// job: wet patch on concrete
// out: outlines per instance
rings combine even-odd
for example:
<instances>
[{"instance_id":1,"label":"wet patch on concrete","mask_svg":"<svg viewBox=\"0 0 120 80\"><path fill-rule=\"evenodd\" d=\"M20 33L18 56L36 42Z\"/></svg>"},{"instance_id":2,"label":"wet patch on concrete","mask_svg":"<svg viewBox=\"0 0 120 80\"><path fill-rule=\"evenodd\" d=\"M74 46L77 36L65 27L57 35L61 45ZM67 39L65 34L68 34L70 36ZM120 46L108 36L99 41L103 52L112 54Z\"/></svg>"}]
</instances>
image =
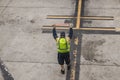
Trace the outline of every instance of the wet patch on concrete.
<instances>
[{"instance_id":1,"label":"wet patch on concrete","mask_svg":"<svg viewBox=\"0 0 120 80\"><path fill-rule=\"evenodd\" d=\"M99 61L94 57L98 56L102 56L101 55L97 55L96 53L97 49L97 47L103 45L105 42L105 40L103 39L99 40L93 41L88 41L83 45L82 50L82 55L84 58L86 60L91 61L102 62L104 61Z\"/></svg>"}]
</instances>

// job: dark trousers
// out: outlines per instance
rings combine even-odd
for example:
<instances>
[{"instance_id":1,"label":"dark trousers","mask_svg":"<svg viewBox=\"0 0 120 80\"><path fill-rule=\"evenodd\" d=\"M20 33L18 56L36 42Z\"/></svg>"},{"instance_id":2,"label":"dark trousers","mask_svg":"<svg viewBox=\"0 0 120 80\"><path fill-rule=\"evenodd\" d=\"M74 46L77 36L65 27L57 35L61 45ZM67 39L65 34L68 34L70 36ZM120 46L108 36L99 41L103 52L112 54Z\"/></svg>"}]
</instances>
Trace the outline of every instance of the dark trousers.
<instances>
[{"instance_id":1,"label":"dark trousers","mask_svg":"<svg viewBox=\"0 0 120 80\"><path fill-rule=\"evenodd\" d=\"M58 53L58 62L61 66L62 65L64 64L64 60L68 66L70 63L70 56L69 52L66 53Z\"/></svg>"}]
</instances>

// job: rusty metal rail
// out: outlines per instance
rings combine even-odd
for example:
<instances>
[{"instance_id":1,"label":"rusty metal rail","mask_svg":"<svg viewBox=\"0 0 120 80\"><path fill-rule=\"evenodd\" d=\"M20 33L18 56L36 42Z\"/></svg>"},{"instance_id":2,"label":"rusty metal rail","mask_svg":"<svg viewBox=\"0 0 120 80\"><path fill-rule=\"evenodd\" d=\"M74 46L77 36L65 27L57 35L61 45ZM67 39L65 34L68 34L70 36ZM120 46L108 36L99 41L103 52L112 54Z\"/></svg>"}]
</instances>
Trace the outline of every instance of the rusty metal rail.
<instances>
[{"instance_id":1,"label":"rusty metal rail","mask_svg":"<svg viewBox=\"0 0 120 80\"><path fill-rule=\"evenodd\" d=\"M120 28L116 27L87 27L85 28L78 28L80 29L76 28L72 28L75 30L78 30L83 31L81 30L88 31L113 31L117 32L120 31ZM56 29L59 30L68 30L69 28L69 26L57 26ZM46 25L48 26L44 26L42 29L42 30L47 29L48 30L52 30L54 28L52 26Z\"/></svg>"},{"instance_id":2,"label":"rusty metal rail","mask_svg":"<svg viewBox=\"0 0 120 80\"><path fill-rule=\"evenodd\" d=\"M91 20L114 20L114 17L110 16L81 16L80 19ZM49 15L48 14L47 19L76 19L77 17L72 16L68 15Z\"/></svg>"}]
</instances>

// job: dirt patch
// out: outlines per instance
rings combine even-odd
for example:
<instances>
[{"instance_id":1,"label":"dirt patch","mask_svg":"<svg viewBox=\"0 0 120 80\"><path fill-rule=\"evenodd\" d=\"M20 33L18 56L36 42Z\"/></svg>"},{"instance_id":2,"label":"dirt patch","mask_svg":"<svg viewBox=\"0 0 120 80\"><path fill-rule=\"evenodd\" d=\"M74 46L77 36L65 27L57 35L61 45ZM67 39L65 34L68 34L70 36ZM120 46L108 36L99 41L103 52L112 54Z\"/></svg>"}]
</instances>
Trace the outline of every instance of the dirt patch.
<instances>
[{"instance_id":1,"label":"dirt patch","mask_svg":"<svg viewBox=\"0 0 120 80\"><path fill-rule=\"evenodd\" d=\"M5 25L5 22L4 21L0 21L0 25Z\"/></svg>"},{"instance_id":2,"label":"dirt patch","mask_svg":"<svg viewBox=\"0 0 120 80\"><path fill-rule=\"evenodd\" d=\"M30 20L30 23L35 23L35 20L31 19L33 20Z\"/></svg>"},{"instance_id":3,"label":"dirt patch","mask_svg":"<svg viewBox=\"0 0 120 80\"><path fill-rule=\"evenodd\" d=\"M13 24L17 22L16 21L15 19L10 19L12 20L8 20L7 23Z\"/></svg>"},{"instance_id":4,"label":"dirt patch","mask_svg":"<svg viewBox=\"0 0 120 80\"><path fill-rule=\"evenodd\" d=\"M102 40L92 41L88 41L83 45L82 50L82 54L85 59L86 60L93 61L95 59L96 53L95 53L97 50L97 46L99 46L103 45L104 42L105 44L105 40L103 38Z\"/></svg>"}]
</instances>

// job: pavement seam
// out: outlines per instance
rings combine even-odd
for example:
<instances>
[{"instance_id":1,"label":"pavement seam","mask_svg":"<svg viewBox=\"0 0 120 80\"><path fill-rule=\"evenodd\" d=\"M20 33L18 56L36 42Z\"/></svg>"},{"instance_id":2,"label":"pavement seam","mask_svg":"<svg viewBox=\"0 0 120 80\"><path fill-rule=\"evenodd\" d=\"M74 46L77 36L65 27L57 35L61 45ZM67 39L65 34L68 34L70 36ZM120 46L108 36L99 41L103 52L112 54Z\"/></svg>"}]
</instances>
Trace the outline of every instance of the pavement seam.
<instances>
[{"instance_id":1,"label":"pavement seam","mask_svg":"<svg viewBox=\"0 0 120 80\"><path fill-rule=\"evenodd\" d=\"M39 62L35 61L8 61L4 60L4 62L13 63L36 63L40 64L38 63L43 64L59 64L56 62L57 63L51 62L41 62L37 61ZM81 66L87 66L85 65L92 66L113 66L120 67L120 64L116 64L112 65L113 64L108 65L102 64L96 64L98 63L94 64L86 64L82 63L84 64L77 64Z\"/></svg>"},{"instance_id":2,"label":"pavement seam","mask_svg":"<svg viewBox=\"0 0 120 80\"><path fill-rule=\"evenodd\" d=\"M55 8L60 9L58 8L63 9L73 9L75 8L63 7L23 7L11 6L0 6L1 7L14 8L53 8L57 9ZM10 3L11 3L11 2L10 1ZM8 5L9 5L9 4L8 3Z\"/></svg>"},{"instance_id":3,"label":"pavement seam","mask_svg":"<svg viewBox=\"0 0 120 80\"><path fill-rule=\"evenodd\" d=\"M87 9L105 9L103 10L110 9L120 9L120 8L84 8Z\"/></svg>"},{"instance_id":4,"label":"pavement seam","mask_svg":"<svg viewBox=\"0 0 120 80\"><path fill-rule=\"evenodd\" d=\"M101 66L114 67L120 67L120 65L119 64L115 65L110 65L98 64L80 64L80 66Z\"/></svg>"},{"instance_id":5,"label":"pavement seam","mask_svg":"<svg viewBox=\"0 0 120 80\"><path fill-rule=\"evenodd\" d=\"M48 64L59 64L56 62L57 63L51 62L45 62L33 61L12 61L4 60L4 62L8 62L12 63L10 62L17 63L35 63Z\"/></svg>"}]
</instances>

